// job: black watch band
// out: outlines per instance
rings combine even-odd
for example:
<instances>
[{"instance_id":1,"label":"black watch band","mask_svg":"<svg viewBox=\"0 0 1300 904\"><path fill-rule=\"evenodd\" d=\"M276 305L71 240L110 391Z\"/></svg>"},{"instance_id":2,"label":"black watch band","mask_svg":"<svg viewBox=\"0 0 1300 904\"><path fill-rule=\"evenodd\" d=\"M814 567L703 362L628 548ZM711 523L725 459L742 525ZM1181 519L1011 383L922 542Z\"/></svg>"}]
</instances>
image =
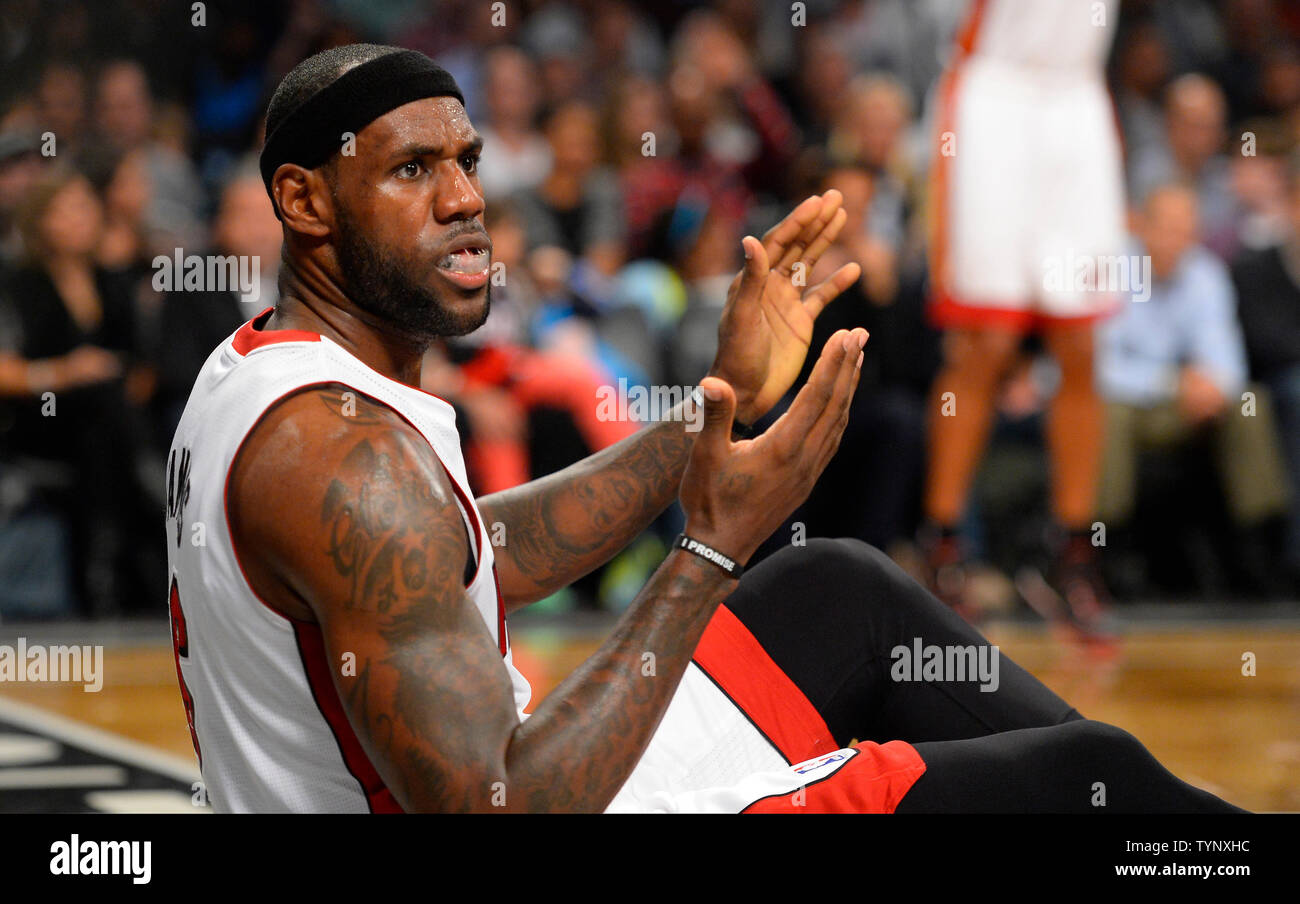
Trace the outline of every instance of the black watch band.
<instances>
[{"instance_id":1,"label":"black watch band","mask_svg":"<svg viewBox=\"0 0 1300 904\"><path fill-rule=\"evenodd\" d=\"M744 572L744 568L740 563L702 542L689 537L683 533L678 535L674 546L698 556L720 568L733 578L739 579Z\"/></svg>"}]
</instances>

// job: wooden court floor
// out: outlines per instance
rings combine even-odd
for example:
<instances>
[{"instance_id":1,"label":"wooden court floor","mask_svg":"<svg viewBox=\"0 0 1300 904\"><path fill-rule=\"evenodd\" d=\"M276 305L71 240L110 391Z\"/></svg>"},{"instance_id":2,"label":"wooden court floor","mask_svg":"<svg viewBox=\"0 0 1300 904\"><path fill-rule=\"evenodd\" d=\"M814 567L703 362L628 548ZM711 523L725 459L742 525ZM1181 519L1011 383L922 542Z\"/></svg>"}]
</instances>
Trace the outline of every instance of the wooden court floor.
<instances>
[{"instance_id":1,"label":"wooden court floor","mask_svg":"<svg viewBox=\"0 0 1300 904\"><path fill-rule=\"evenodd\" d=\"M1300 811L1300 623L1236 623L1129 628L1114 656L1097 657L1042 629L1009 625L986 628L989 639L1089 717L1111 722L1132 732L1175 774L1240 806L1257 811ZM171 647L162 639L105 645L103 690L86 694L79 685L0 683L0 696L36 707L174 755L193 758L177 689ZM521 625L512 629L516 662L533 683L536 701L597 647L600 637L592 631ZM1253 654L1255 675L1243 675L1243 654Z\"/></svg>"}]
</instances>

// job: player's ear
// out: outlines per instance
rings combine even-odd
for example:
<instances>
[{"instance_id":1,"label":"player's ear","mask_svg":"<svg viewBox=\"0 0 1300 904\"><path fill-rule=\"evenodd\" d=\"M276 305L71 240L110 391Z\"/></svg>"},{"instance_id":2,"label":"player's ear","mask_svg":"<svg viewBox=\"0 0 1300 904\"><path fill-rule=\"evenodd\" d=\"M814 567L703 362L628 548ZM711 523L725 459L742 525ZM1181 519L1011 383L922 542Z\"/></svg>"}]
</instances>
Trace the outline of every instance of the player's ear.
<instances>
[{"instance_id":1,"label":"player's ear","mask_svg":"<svg viewBox=\"0 0 1300 904\"><path fill-rule=\"evenodd\" d=\"M283 222L294 231L318 237L324 237L330 233L333 213L329 193L323 179L318 171L306 169L296 164L286 163L277 168L272 177L271 188Z\"/></svg>"}]
</instances>

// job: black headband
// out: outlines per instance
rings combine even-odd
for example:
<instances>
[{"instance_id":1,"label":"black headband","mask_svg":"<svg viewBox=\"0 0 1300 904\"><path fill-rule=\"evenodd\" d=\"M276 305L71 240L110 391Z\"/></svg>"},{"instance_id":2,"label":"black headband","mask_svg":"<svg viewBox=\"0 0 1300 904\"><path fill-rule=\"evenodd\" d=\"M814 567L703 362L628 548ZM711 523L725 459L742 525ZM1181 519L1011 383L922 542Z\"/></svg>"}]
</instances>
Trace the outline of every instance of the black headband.
<instances>
[{"instance_id":1,"label":"black headband","mask_svg":"<svg viewBox=\"0 0 1300 904\"><path fill-rule=\"evenodd\" d=\"M419 51L405 50L387 54L355 67L321 90L290 113L266 139L260 158L260 171L268 193L272 198L271 181L276 169L284 163L294 163L309 169L319 166L343 146L343 133L350 132L355 135L376 118L402 105L427 97L450 96L464 103L464 99L453 77Z\"/></svg>"}]
</instances>

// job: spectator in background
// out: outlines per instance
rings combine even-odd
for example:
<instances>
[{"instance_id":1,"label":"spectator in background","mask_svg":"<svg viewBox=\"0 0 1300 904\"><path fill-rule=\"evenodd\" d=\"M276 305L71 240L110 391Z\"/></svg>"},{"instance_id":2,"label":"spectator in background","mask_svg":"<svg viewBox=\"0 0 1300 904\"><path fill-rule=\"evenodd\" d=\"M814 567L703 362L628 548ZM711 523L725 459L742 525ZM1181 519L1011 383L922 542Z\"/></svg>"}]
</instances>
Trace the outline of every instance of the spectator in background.
<instances>
[{"instance_id":1,"label":"spectator in background","mask_svg":"<svg viewBox=\"0 0 1300 904\"><path fill-rule=\"evenodd\" d=\"M577 270L571 278L581 281L593 274L597 277L611 277L625 260L624 226L621 192L614 174L601 165L601 142L598 116L594 108L582 101L571 101L553 109L545 119L543 127L551 152L551 166L545 178L536 188L522 192L514 200L524 223L530 249L560 248L570 255Z\"/></svg>"},{"instance_id":2,"label":"spectator in background","mask_svg":"<svg viewBox=\"0 0 1300 904\"><path fill-rule=\"evenodd\" d=\"M0 441L5 462L29 476L29 483L57 499L73 541L72 545L82 603L97 615L117 613L153 583L154 547L135 543L140 528L154 518L150 498L137 480L138 445L122 379L124 371L140 366L131 298L122 281L95 264L103 220L101 203L84 177L65 168L44 174L24 199L19 222L29 262L8 281L5 303L12 329L8 354L25 368L26 391L11 391L6 431Z\"/></svg>"},{"instance_id":3,"label":"spectator in background","mask_svg":"<svg viewBox=\"0 0 1300 904\"><path fill-rule=\"evenodd\" d=\"M1177 78L1167 89L1165 101L1165 132L1163 146L1148 148L1132 161L1130 184L1133 197L1141 200L1156 187L1177 181L1192 185L1197 193L1203 243L1223 258L1230 259L1237 249L1239 206L1233 191L1230 161L1224 150L1227 137L1227 106L1223 91L1214 81L1202 75L1192 74Z\"/></svg>"},{"instance_id":4,"label":"spectator in background","mask_svg":"<svg viewBox=\"0 0 1300 904\"><path fill-rule=\"evenodd\" d=\"M104 165L106 170L100 177L105 214L105 226L97 256L103 267L114 270L137 270L151 275L153 258L160 253L171 255L175 246L170 247L151 241L148 226L148 212L151 205L153 186L149 178L143 152L137 150L108 158Z\"/></svg>"},{"instance_id":5,"label":"spectator in background","mask_svg":"<svg viewBox=\"0 0 1300 904\"><path fill-rule=\"evenodd\" d=\"M788 175L802 145L799 131L780 97L762 76L750 50L720 16L710 11L697 11L682 22L675 40L674 63L669 79L673 99L674 115L688 169L713 166L737 173L752 192L783 197L789 188Z\"/></svg>"},{"instance_id":6,"label":"spectator in background","mask_svg":"<svg viewBox=\"0 0 1300 904\"><path fill-rule=\"evenodd\" d=\"M205 27L207 38L192 65L192 112L200 175L205 185L219 186L252 143L264 119L268 73L267 66L276 20L279 15L278 4L259 3L254 0L229 0Z\"/></svg>"},{"instance_id":7,"label":"spectator in background","mask_svg":"<svg viewBox=\"0 0 1300 904\"><path fill-rule=\"evenodd\" d=\"M551 151L546 139L535 127L539 101L537 67L525 53L513 46L503 45L488 52L484 62L484 99L486 114L478 128L484 139L484 147L480 162L480 177L487 202L505 198L518 191L536 188L551 169Z\"/></svg>"},{"instance_id":8,"label":"spectator in background","mask_svg":"<svg viewBox=\"0 0 1300 904\"><path fill-rule=\"evenodd\" d=\"M1242 539L1238 553L1248 577L1261 586L1267 581L1267 558L1262 533L1269 519L1286 511L1287 485L1266 390L1251 384L1255 399L1253 413L1243 409L1243 391L1248 388L1245 349L1237 318L1235 293L1225 264L1198 243L1198 202L1192 188L1169 184L1151 191L1138 218L1136 254L1149 256L1152 275L1149 300L1132 299L1098 329L1097 380L1106 405L1106 437L1097 517L1111 528L1129 526L1136 505L1139 454L1146 449L1180 446L1205 433L1210 437L1231 515Z\"/></svg>"},{"instance_id":9,"label":"spectator in background","mask_svg":"<svg viewBox=\"0 0 1300 904\"><path fill-rule=\"evenodd\" d=\"M164 294L153 286L155 251L172 257L174 246L151 250L147 217L153 190L146 168L144 150L138 149L123 155L108 153L103 162L107 169L95 182L103 201L104 225L96 257L100 266L113 272L128 293L132 306L137 351L151 363L155 358L154 351L162 340L158 324ZM150 403L157 389L157 375L152 366L142 366L131 369L127 377L126 392L133 406L142 409Z\"/></svg>"},{"instance_id":10,"label":"spectator in background","mask_svg":"<svg viewBox=\"0 0 1300 904\"><path fill-rule=\"evenodd\" d=\"M39 141L35 134L23 128L10 128L0 132L0 282L4 279L8 271L18 264L23 254L21 236L17 226L17 210L23 198L41 174L44 162L38 151Z\"/></svg>"},{"instance_id":11,"label":"spectator in background","mask_svg":"<svg viewBox=\"0 0 1300 904\"><path fill-rule=\"evenodd\" d=\"M685 174L676 154L677 138L669 117L666 92L659 82L640 76L629 76L616 83L610 91L603 112L607 159L617 172L623 197L629 256L634 259L650 255L666 257L658 242L665 217L678 201L685 183Z\"/></svg>"},{"instance_id":12,"label":"spectator in background","mask_svg":"<svg viewBox=\"0 0 1300 904\"><path fill-rule=\"evenodd\" d=\"M1250 137L1253 153L1236 155L1231 158L1232 189L1240 207L1238 219L1236 241L1239 253L1273 247L1287 235L1289 223L1286 182L1286 155L1294 145L1281 124L1272 118L1245 121L1236 133Z\"/></svg>"},{"instance_id":13,"label":"spectator in background","mask_svg":"<svg viewBox=\"0 0 1300 904\"><path fill-rule=\"evenodd\" d=\"M196 376L210 353L242 324L275 303L283 233L256 168L238 169L223 189L213 229L214 252L223 255L234 255L258 260L259 285L248 297L235 290L173 291L164 298L161 314L161 341L158 347L159 407L162 414L157 438L167 449Z\"/></svg>"},{"instance_id":14,"label":"spectator in background","mask_svg":"<svg viewBox=\"0 0 1300 904\"><path fill-rule=\"evenodd\" d=\"M1171 50L1184 59L1179 71L1198 70L1211 72L1225 91L1233 121L1268 113L1260 95L1262 64L1279 32L1278 4L1273 0L1226 0L1222 5L1222 17L1218 22L1212 11L1200 9L1201 22L1199 28L1183 30L1181 34L1170 33ZM1196 38L1198 33L1203 47L1216 40L1219 44L1214 53L1202 53L1199 59L1187 57L1187 38ZM1165 5L1171 9L1179 7L1184 3L1165 0Z\"/></svg>"},{"instance_id":15,"label":"spectator in background","mask_svg":"<svg viewBox=\"0 0 1300 904\"><path fill-rule=\"evenodd\" d=\"M154 140L154 100L144 68L134 60L118 59L108 63L99 72L93 112L98 141L123 155L136 154L130 165L148 180L148 203L142 214L144 251L147 256L171 253L175 247L198 248L205 243L203 216L205 201L196 170L188 158L175 148Z\"/></svg>"},{"instance_id":16,"label":"spectator in background","mask_svg":"<svg viewBox=\"0 0 1300 904\"><path fill-rule=\"evenodd\" d=\"M866 328L878 346L870 361L864 360L848 423L839 449L806 502L790 518L786 529L775 532L769 552L789 542L793 525L801 521L808 536L852 536L887 550L914 528L917 495L922 481L925 437L925 386L910 385L898 366L902 357L920 354L914 334L920 323L919 310L907 311L895 305L898 283L894 256L887 242L872 234L869 217L875 180L870 169L860 165L834 165L825 171L815 191L840 190L846 218L839 235L807 278L813 286L851 260L862 264L863 278L837 298L816 320L810 347L821 347L837 329ZM787 398L791 399L807 380L815 361L808 359ZM787 405L782 404L764 419L771 422Z\"/></svg>"},{"instance_id":17,"label":"spectator in background","mask_svg":"<svg viewBox=\"0 0 1300 904\"><path fill-rule=\"evenodd\" d=\"M60 61L51 63L43 69L35 92L37 129L43 135L48 132L54 134L56 154L66 157L80 148L86 125L86 89L84 73L74 63Z\"/></svg>"},{"instance_id":18,"label":"spectator in background","mask_svg":"<svg viewBox=\"0 0 1300 904\"><path fill-rule=\"evenodd\" d=\"M828 144L832 159L846 163L859 163L866 166L874 177L874 190L869 214L871 231L898 252L904 242L907 222L916 188L915 168L907 152L907 140L913 117L911 101L901 83L889 76L874 74L856 77L848 87L847 101L840 104L841 114L836 120Z\"/></svg>"},{"instance_id":19,"label":"spectator in background","mask_svg":"<svg viewBox=\"0 0 1300 904\"><path fill-rule=\"evenodd\" d=\"M943 65L943 56L935 49L947 46L965 11L966 4L949 2L915 2L911 0L860 0L834 5L828 19L836 33L842 35L845 47L851 54L857 71L885 71L905 86L909 100L918 101L924 97L940 73Z\"/></svg>"},{"instance_id":20,"label":"spectator in background","mask_svg":"<svg viewBox=\"0 0 1300 904\"><path fill-rule=\"evenodd\" d=\"M1287 174L1289 232L1282 243L1242 257L1233 268L1233 277L1239 302L1239 312L1252 376L1266 385L1275 402L1283 446L1290 474L1300 476L1300 154L1291 158ZM1286 563L1292 575L1300 580L1300 492L1292 496L1289 519Z\"/></svg>"},{"instance_id":21,"label":"spectator in background","mask_svg":"<svg viewBox=\"0 0 1300 904\"><path fill-rule=\"evenodd\" d=\"M1164 146L1164 119L1161 99L1170 75L1169 51L1154 20L1147 19L1122 29L1113 58L1113 94L1124 138L1126 162L1130 164L1135 160L1157 152Z\"/></svg>"},{"instance_id":22,"label":"spectator in background","mask_svg":"<svg viewBox=\"0 0 1300 904\"><path fill-rule=\"evenodd\" d=\"M1300 51L1294 43L1284 38L1274 38L1262 56L1259 83L1259 97L1262 115L1269 116L1283 115L1294 110L1300 103Z\"/></svg>"},{"instance_id":23,"label":"spectator in background","mask_svg":"<svg viewBox=\"0 0 1300 904\"><path fill-rule=\"evenodd\" d=\"M829 23L818 23L801 30L799 45L800 64L797 69L796 90L799 97L793 111L797 117L806 142L819 144L826 142L837 119L841 115L854 69L845 49L844 36Z\"/></svg>"},{"instance_id":24,"label":"spectator in background","mask_svg":"<svg viewBox=\"0 0 1300 904\"><path fill-rule=\"evenodd\" d=\"M591 78L606 85L626 74L657 75L663 67L664 49L659 35L638 7L643 4L633 4L623 0L598 0L592 7L589 19L589 33L591 37Z\"/></svg>"},{"instance_id":25,"label":"spectator in background","mask_svg":"<svg viewBox=\"0 0 1300 904\"><path fill-rule=\"evenodd\" d=\"M566 3L551 3L542 6L523 23L523 43L538 64L544 103L552 108L577 99L594 100L593 93L597 88L597 83L589 78L588 63L592 58L589 39L584 18L576 8Z\"/></svg>"}]
</instances>

